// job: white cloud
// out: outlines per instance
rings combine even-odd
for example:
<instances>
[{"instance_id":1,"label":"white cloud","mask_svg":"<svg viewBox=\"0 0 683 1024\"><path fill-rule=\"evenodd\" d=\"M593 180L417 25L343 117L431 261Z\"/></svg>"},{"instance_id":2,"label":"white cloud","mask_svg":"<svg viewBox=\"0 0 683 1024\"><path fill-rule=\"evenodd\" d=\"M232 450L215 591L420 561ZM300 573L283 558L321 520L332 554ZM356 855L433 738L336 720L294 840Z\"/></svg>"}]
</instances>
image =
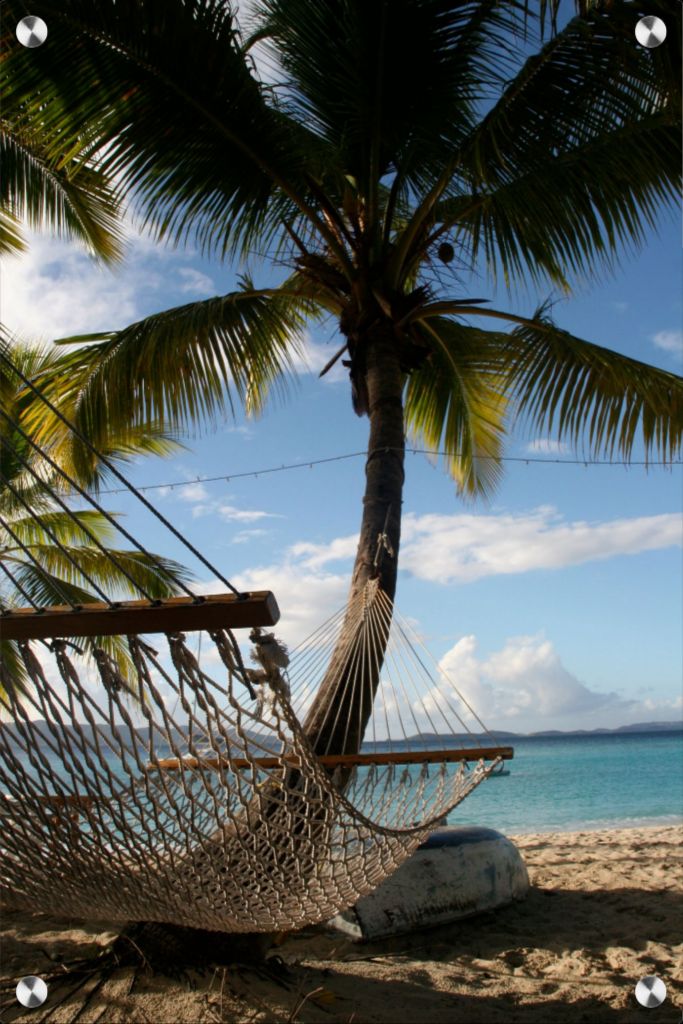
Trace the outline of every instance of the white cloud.
<instances>
[{"instance_id":1,"label":"white cloud","mask_svg":"<svg viewBox=\"0 0 683 1024\"><path fill-rule=\"evenodd\" d=\"M115 272L97 264L73 243L44 238L29 232L30 250L19 257L3 260L2 285L3 320L9 328L30 338L49 340L70 335L119 328L134 320L138 314L137 299L140 268L138 264L133 273L128 265Z\"/></svg>"},{"instance_id":2,"label":"white cloud","mask_svg":"<svg viewBox=\"0 0 683 1024\"><path fill-rule=\"evenodd\" d=\"M251 542L256 539L260 538L269 534L268 530L255 528L257 529L248 529L242 530L235 535L232 539L232 544L241 544Z\"/></svg>"},{"instance_id":3,"label":"white cloud","mask_svg":"<svg viewBox=\"0 0 683 1024\"><path fill-rule=\"evenodd\" d=\"M285 518L279 514L272 513L261 510L243 510L231 505L223 504L216 509L217 514L226 521L247 522L254 522L266 518Z\"/></svg>"},{"instance_id":4,"label":"white cloud","mask_svg":"<svg viewBox=\"0 0 683 1024\"><path fill-rule=\"evenodd\" d=\"M281 638L292 648L315 632L325 621L343 608L348 594L349 582L347 574L319 574L303 571L286 562L253 568L231 577L231 582L239 589L245 591L270 590L275 594L282 616L274 630L277 636ZM225 586L219 581L211 581L196 588L205 594L224 592Z\"/></svg>"},{"instance_id":5,"label":"white cloud","mask_svg":"<svg viewBox=\"0 0 683 1024\"><path fill-rule=\"evenodd\" d=\"M615 693L602 694L590 690L565 668L551 642L540 636L519 636L507 640L502 650L493 654L483 665L484 674L488 676L498 688L498 692L505 696L512 694L517 705L532 710L534 714L541 716L588 712L623 703Z\"/></svg>"},{"instance_id":6,"label":"white cloud","mask_svg":"<svg viewBox=\"0 0 683 1024\"><path fill-rule=\"evenodd\" d=\"M299 560L301 565L307 568L318 570L330 562L347 560L354 557L358 542L358 533L344 537L335 539L327 544L316 544L308 542L300 542L293 545L288 549L288 554L293 558Z\"/></svg>"},{"instance_id":7,"label":"white cloud","mask_svg":"<svg viewBox=\"0 0 683 1024\"><path fill-rule=\"evenodd\" d=\"M568 446L558 440L548 439L536 439L527 445L526 451L531 454L566 454L569 450Z\"/></svg>"},{"instance_id":8,"label":"white cloud","mask_svg":"<svg viewBox=\"0 0 683 1024\"><path fill-rule=\"evenodd\" d=\"M209 497L209 493L202 483L198 482L185 485L178 489L178 495L181 500L189 502L200 502L205 500Z\"/></svg>"},{"instance_id":9,"label":"white cloud","mask_svg":"<svg viewBox=\"0 0 683 1024\"><path fill-rule=\"evenodd\" d=\"M183 488L180 496L189 501L196 500L197 502L191 510L193 518L205 517L210 515L217 516L226 521L249 523L268 518L284 518L282 515L261 510L249 509L242 509L218 499L209 501L207 492L200 484L196 485L192 484Z\"/></svg>"},{"instance_id":10,"label":"white cloud","mask_svg":"<svg viewBox=\"0 0 683 1024\"><path fill-rule=\"evenodd\" d=\"M679 515L674 513L589 523L584 521L565 522L555 508L544 506L528 512L491 515L408 515L404 518L401 566L419 578L442 583L471 582L490 576L521 573L539 569L557 569L592 561L679 545L682 539Z\"/></svg>"},{"instance_id":11,"label":"white cloud","mask_svg":"<svg viewBox=\"0 0 683 1024\"><path fill-rule=\"evenodd\" d=\"M210 516L215 516L227 522L245 523L246 524L269 518L286 518L280 514L258 509L242 509L230 503L224 498L212 498L209 491L200 480L188 482L182 485L178 484L157 488L156 493L163 498L170 497L191 504L191 514L194 519ZM267 532L265 531L252 531L253 536ZM242 531L242 536L246 539L249 531Z\"/></svg>"},{"instance_id":12,"label":"white cloud","mask_svg":"<svg viewBox=\"0 0 683 1024\"><path fill-rule=\"evenodd\" d=\"M11 330L31 338L50 340L76 334L119 329L154 310L166 308L171 304L163 296L171 277L178 273L182 282L179 291L214 293L213 283L206 275L185 265L193 250L177 251L156 243L148 236L137 231L128 219L123 219L123 228L127 243L124 260L116 267L106 267L96 261L76 242L49 237L25 228L24 233L29 244L28 251L19 256L4 258L1 279L3 320Z\"/></svg>"},{"instance_id":13,"label":"white cloud","mask_svg":"<svg viewBox=\"0 0 683 1024\"><path fill-rule=\"evenodd\" d=\"M563 663L552 642L540 635L509 637L501 649L484 659L477 657L477 641L474 635L461 638L441 659L439 667L444 674L439 685L441 691L454 685L491 728L504 728L523 732L550 728L571 729L626 724L654 711L664 712L666 702L653 702L649 712L642 703L621 698L617 693L592 690L575 676ZM463 710L463 717L471 728L475 727L474 719Z\"/></svg>"},{"instance_id":14,"label":"white cloud","mask_svg":"<svg viewBox=\"0 0 683 1024\"><path fill-rule=\"evenodd\" d=\"M509 637L500 649L484 659L477 656L477 641L474 635L462 637L440 660L439 668L443 674L431 698L435 705L443 694L455 688L485 721L487 727L523 732L557 729L561 730L607 728L652 720L670 720L682 701L666 699L629 700L616 693L595 690L577 678L563 662L551 641L539 635ZM476 720L461 703L462 717L470 728L477 730Z\"/></svg>"},{"instance_id":15,"label":"white cloud","mask_svg":"<svg viewBox=\"0 0 683 1024\"><path fill-rule=\"evenodd\" d=\"M342 345L336 336L333 345L315 342L307 332L303 339L301 351L293 355L293 369L300 374L313 374L317 376L339 349ZM330 383L348 382L348 369L342 365L342 356L325 375L323 381Z\"/></svg>"},{"instance_id":16,"label":"white cloud","mask_svg":"<svg viewBox=\"0 0 683 1024\"><path fill-rule=\"evenodd\" d=\"M184 267L179 269L178 273L184 282L180 287L181 293L189 293L199 296L214 295L216 290L215 285L211 277L193 268L188 267Z\"/></svg>"},{"instance_id":17,"label":"white cloud","mask_svg":"<svg viewBox=\"0 0 683 1024\"><path fill-rule=\"evenodd\" d=\"M451 515L428 514L421 516L409 513L403 519L400 565L402 569L421 579L447 584L472 582L490 576L522 573L539 569L558 569L591 561L678 545L682 542L680 517L674 513L595 523L579 521L567 523L553 506L543 506L529 512L482 515L459 514ZM352 534L324 543L299 542L288 549L288 556L307 569L318 571L330 563L350 561L355 555L359 534Z\"/></svg>"},{"instance_id":18,"label":"white cloud","mask_svg":"<svg viewBox=\"0 0 683 1024\"><path fill-rule=\"evenodd\" d=\"M651 337L652 342L659 348L665 351L679 355L683 355L683 331L679 330L664 330L657 333Z\"/></svg>"}]
</instances>

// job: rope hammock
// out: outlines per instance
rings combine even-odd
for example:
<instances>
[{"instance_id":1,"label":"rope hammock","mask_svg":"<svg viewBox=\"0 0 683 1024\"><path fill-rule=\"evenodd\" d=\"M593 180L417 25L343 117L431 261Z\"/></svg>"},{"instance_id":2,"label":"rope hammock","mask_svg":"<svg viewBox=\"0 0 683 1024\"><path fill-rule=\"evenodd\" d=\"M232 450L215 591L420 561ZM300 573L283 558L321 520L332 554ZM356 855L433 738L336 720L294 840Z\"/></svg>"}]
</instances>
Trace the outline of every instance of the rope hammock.
<instances>
[{"instance_id":1,"label":"rope hammock","mask_svg":"<svg viewBox=\"0 0 683 1024\"><path fill-rule=\"evenodd\" d=\"M486 737L485 727L436 665L428 668L426 651L374 579L350 608L341 610L292 652L262 627L275 624L280 614L270 592L241 595L144 498L140 500L228 586L229 594L204 599L192 593L166 601L115 602L102 593L102 605L18 608L0 604L0 638L16 648L31 685L20 693L0 660L0 895L7 905L88 918L157 921L232 932L280 931L324 920L351 905L390 875L462 799L513 752L470 731L462 716L472 716ZM360 755L314 754L301 726L325 671L340 643L355 668L343 685L362 689L370 661L383 665ZM90 661L75 637L125 635L133 671L128 675L97 640ZM232 629L250 625L253 668L248 668ZM3 446L22 428L3 412L0 430ZM0 352L0 358L58 416L57 410ZM0 518L0 552L4 534L20 543L11 523ZM2 572L22 593L21 581L0 557ZM100 512L99 504L59 470L69 485ZM449 748L442 738L456 734L459 746Z\"/></svg>"}]
</instances>

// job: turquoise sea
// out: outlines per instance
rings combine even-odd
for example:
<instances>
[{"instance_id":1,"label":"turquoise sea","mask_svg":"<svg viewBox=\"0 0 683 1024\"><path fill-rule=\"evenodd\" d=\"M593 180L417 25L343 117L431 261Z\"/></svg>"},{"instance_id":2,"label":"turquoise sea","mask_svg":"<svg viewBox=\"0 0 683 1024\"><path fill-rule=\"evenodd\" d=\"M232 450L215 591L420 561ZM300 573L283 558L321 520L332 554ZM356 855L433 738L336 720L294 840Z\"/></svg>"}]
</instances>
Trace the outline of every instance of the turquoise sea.
<instances>
[{"instance_id":1,"label":"turquoise sea","mask_svg":"<svg viewBox=\"0 0 683 1024\"><path fill-rule=\"evenodd\" d=\"M506 763L511 775L488 779L448 816L449 824L476 824L491 827L508 834L550 831L564 831L683 823L683 731L669 732L523 738L509 741L515 748L514 760Z\"/></svg>"},{"instance_id":2,"label":"turquoise sea","mask_svg":"<svg viewBox=\"0 0 683 1024\"><path fill-rule=\"evenodd\" d=\"M511 835L530 832L579 830L683 823L683 731L674 732L521 738L499 741L514 745L515 759L504 764L511 774L487 779L448 816L448 824L474 824L491 827ZM52 779L55 783L64 776L65 767L43 746ZM117 759L107 756L114 776L119 776L121 769ZM23 769L33 775L33 770L22 756ZM84 764L81 769L87 775L88 769Z\"/></svg>"}]
</instances>

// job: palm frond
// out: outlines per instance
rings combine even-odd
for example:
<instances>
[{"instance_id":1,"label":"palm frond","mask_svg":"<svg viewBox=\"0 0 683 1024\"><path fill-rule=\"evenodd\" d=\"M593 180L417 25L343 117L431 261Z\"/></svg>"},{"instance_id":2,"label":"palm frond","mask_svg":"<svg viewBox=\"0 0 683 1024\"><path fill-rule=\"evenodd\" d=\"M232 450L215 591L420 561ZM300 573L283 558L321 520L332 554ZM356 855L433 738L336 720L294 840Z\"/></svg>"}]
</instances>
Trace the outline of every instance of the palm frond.
<instances>
[{"instance_id":1,"label":"palm frond","mask_svg":"<svg viewBox=\"0 0 683 1024\"><path fill-rule=\"evenodd\" d=\"M9 569L18 585L16 592L8 591L14 605L26 605L23 593L38 607L46 607L65 604L78 605L101 599L83 584L83 577L55 547L51 551L49 545L33 545L32 553L37 557L35 563L24 556L17 557L3 553L3 561ZM42 564L41 553L45 555L52 568ZM66 565L68 577L61 577L60 570Z\"/></svg>"},{"instance_id":2,"label":"palm frond","mask_svg":"<svg viewBox=\"0 0 683 1024\"><path fill-rule=\"evenodd\" d=\"M19 220L8 211L0 206L0 256L16 256L26 251L27 245L22 235Z\"/></svg>"},{"instance_id":3,"label":"palm frond","mask_svg":"<svg viewBox=\"0 0 683 1024\"><path fill-rule=\"evenodd\" d=\"M116 532L114 526L99 512L93 509L70 510L68 513L60 510L38 512L30 501L25 502L31 506L31 513L27 514L23 506L19 515L12 515L8 509L3 494L2 509L3 516L21 542L29 547L44 540L48 530L61 543L67 545L92 543L93 537L103 544L110 540ZM11 551L14 543L8 536L3 542L3 531L0 525L0 546Z\"/></svg>"},{"instance_id":4,"label":"palm frond","mask_svg":"<svg viewBox=\"0 0 683 1024\"><path fill-rule=\"evenodd\" d=\"M13 466L9 460L2 459L7 450L4 441L0 449L0 482L2 486L2 513L7 520L11 521L16 518L21 518L25 513L27 504L31 509L33 517L39 517L54 511L55 505L51 492L52 486L48 481L39 484L19 465ZM11 482L12 488L7 486L7 481Z\"/></svg>"},{"instance_id":5,"label":"palm frond","mask_svg":"<svg viewBox=\"0 0 683 1024\"><path fill-rule=\"evenodd\" d=\"M22 46L10 39L4 84L6 117L21 117L28 129L39 128L55 157L87 142L103 173L115 176L121 189L133 196L144 223L159 236L177 243L192 236L206 252L231 253L278 230L284 216L306 216L327 234L308 202L310 195L296 141L305 131L268 102L270 94L254 76L244 54L231 6L219 0L186 0L169 4L161 0L103 0L95 5L87 0L48 0L40 11L50 24L50 45L34 53L37 61L26 61ZM21 4L8 0L5 15L7 25L21 18Z\"/></svg>"},{"instance_id":6,"label":"palm frond","mask_svg":"<svg viewBox=\"0 0 683 1024\"><path fill-rule=\"evenodd\" d=\"M8 352L11 362L37 391L27 384L3 362L1 380L6 381L6 400L0 408L0 469L5 479L11 479L37 513L49 506L51 493L74 491L71 480L83 487L97 490L109 475L108 461L128 461L143 455L167 456L184 447L173 432L166 431L157 423L110 423L93 451L93 438L82 438L68 426L74 417L73 400L78 396L72 380L65 386L60 349L35 344L16 338ZM8 339L12 336L4 328L4 337ZM9 492L5 501L12 502Z\"/></svg>"},{"instance_id":7,"label":"palm frond","mask_svg":"<svg viewBox=\"0 0 683 1024\"><path fill-rule=\"evenodd\" d=\"M80 347L62 358L54 381L80 430L99 444L109 431L152 421L175 428L200 419L235 410L236 399L250 412L258 414L271 388L283 389L293 379L292 360L302 342L301 332L312 301L304 288L291 294L284 290L257 291L246 280L242 290L152 315L116 333L62 339L62 344L79 343ZM30 426L39 432L39 424L34 420Z\"/></svg>"},{"instance_id":8,"label":"palm frond","mask_svg":"<svg viewBox=\"0 0 683 1024\"><path fill-rule=\"evenodd\" d=\"M680 128L680 38L681 6L650 0L647 13L660 14L671 27L666 44L651 51L633 44L635 5L628 0L619 0L606 11L596 9L571 21L527 61L462 148L458 179L453 182L452 196L436 209L442 231L450 225L474 262L482 251L491 270L500 267L508 280L547 275L562 284L568 272L590 275L598 264L613 257L619 245L640 243L662 207L675 201L679 191L681 161Z\"/></svg>"},{"instance_id":9,"label":"palm frond","mask_svg":"<svg viewBox=\"0 0 683 1024\"><path fill-rule=\"evenodd\" d=\"M504 382L497 357L501 342L501 334L479 330L442 317L417 322L416 329L432 350L429 359L408 378L405 399L406 422L411 438L434 450L444 450L449 453L444 461L461 494L484 497L493 491L502 473L501 460L507 404L504 393Z\"/></svg>"},{"instance_id":10,"label":"palm frond","mask_svg":"<svg viewBox=\"0 0 683 1024\"><path fill-rule=\"evenodd\" d=\"M584 442L591 457L618 455L627 460L631 458L638 441L642 441L646 459L655 451L661 459L671 460L680 455L683 432L683 378L595 344L579 339L555 326L545 310L540 310L534 321L518 326L508 337L501 354L501 369L506 375L517 409L517 416L540 430L577 446Z\"/></svg>"},{"instance_id":11,"label":"palm frond","mask_svg":"<svg viewBox=\"0 0 683 1024\"><path fill-rule=\"evenodd\" d=\"M52 488L74 492L69 480L95 493L112 478L111 463L128 463L145 456L167 457L187 448L172 431L164 430L159 423L121 424L110 423L110 430L91 447L93 439L86 435L84 440L55 417L45 414L42 423L36 426L32 440L44 450L62 473L52 472ZM51 397L60 399L59 408L70 422L74 422L74 410L66 407L63 393ZM59 380L59 362L55 361L49 372L53 383ZM49 395L51 388L45 387L44 392Z\"/></svg>"},{"instance_id":12,"label":"palm frond","mask_svg":"<svg viewBox=\"0 0 683 1024\"><path fill-rule=\"evenodd\" d=\"M113 599L123 599L130 596L139 597L141 592L145 592L153 599L163 598L178 593L180 582L188 583L192 573L172 559L135 550L108 548L105 552L91 544L63 545L64 551L50 542L34 543L29 548L38 565L23 556L17 560L13 556L7 560L15 564L14 572L19 582L37 604L63 603L66 595L77 603L101 600L93 594L89 580L98 585Z\"/></svg>"},{"instance_id":13,"label":"palm frond","mask_svg":"<svg viewBox=\"0 0 683 1024\"><path fill-rule=\"evenodd\" d=\"M24 663L19 651L18 644L12 641L0 639L0 699L6 700L10 694L15 697L27 692L29 685L29 680ZM0 704L0 718L4 709Z\"/></svg>"},{"instance_id":14,"label":"palm frond","mask_svg":"<svg viewBox=\"0 0 683 1024\"><path fill-rule=\"evenodd\" d=\"M399 169L404 179L414 185L429 176L447 148L455 149L474 126L475 105L493 84L504 79L516 29L521 29L521 6L513 0L501 5L493 0L469 0L447 3L437 0L368 0L362 4L349 0L312 4L306 0L260 0L255 9L258 39L267 40L272 60L280 67L284 81L278 93L295 120L308 125L330 146L340 166L356 180L367 207L373 206L379 181L390 171ZM367 212L373 220L377 210Z\"/></svg>"},{"instance_id":15,"label":"palm frond","mask_svg":"<svg viewBox=\"0 0 683 1024\"><path fill-rule=\"evenodd\" d=\"M83 488L101 473L97 458L82 471L75 458L69 429L24 380L54 384L59 351L12 339L6 331L0 331L0 353L4 358L0 359L0 520L0 559L4 570L0 576L0 602L3 606L81 604L99 600L101 591L111 599L145 594L154 599L173 596L192 579L190 572L172 559L137 550L123 550L110 546L117 516L108 517L100 510L73 508L73 488L58 472L61 465ZM171 441L153 425L117 426L112 423L103 442L107 455L116 461L141 453L166 451ZM132 680L136 677L124 639L119 637L73 638L74 642L87 653L101 646L115 658L125 678ZM27 679L16 645L8 645L0 687L24 691ZM49 394L59 411L70 413L55 387ZM52 463L36 439L36 431L43 438Z\"/></svg>"},{"instance_id":16,"label":"palm frond","mask_svg":"<svg viewBox=\"0 0 683 1024\"><path fill-rule=\"evenodd\" d=\"M105 175L86 161L78 152L71 154L69 159L49 155L45 141L37 130L25 130L5 118L0 120L0 161L3 171L0 181L0 206L4 213L24 221L34 228L45 228L65 237L77 239L86 243L93 254L108 262L116 262L122 257L122 233L118 223L119 205Z\"/></svg>"}]
</instances>

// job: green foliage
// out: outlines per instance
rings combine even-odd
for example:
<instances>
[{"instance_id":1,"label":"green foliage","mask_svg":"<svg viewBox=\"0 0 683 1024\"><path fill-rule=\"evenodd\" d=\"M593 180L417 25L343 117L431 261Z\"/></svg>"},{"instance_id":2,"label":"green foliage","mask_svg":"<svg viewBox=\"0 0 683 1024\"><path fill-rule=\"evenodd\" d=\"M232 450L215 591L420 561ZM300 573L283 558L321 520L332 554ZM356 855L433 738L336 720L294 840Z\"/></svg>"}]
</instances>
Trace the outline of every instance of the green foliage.
<instances>
[{"instance_id":1,"label":"green foliage","mask_svg":"<svg viewBox=\"0 0 683 1024\"><path fill-rule=\"evenodd\" d=\"M247 280L242 290L223 296L191 303L148 317L116 333L77 338L82 347L64 354L52 386L69 408L72 421L100 444L104 443L113 420L124 430L154 421L186 425L205 417L213 418L235 408L235 399L256 414L273 386L283 390L291 378L291 362L299 347L307 312L316 312L304 288L256 291ZM43 435L36 418L35 427Z\"/></svg>"},{"instance_id":2,"label":"green foliage","mask_svg":"<svg viewBox=\"0 0 683 1024\"><path fill-rule=\"evenodd\" d=\"M498 458L502 454L507 406L499 356L506 335L486 332L440 316L422 321L419 329L426 341L432 340L433 351L429 359L410 377L406 394L406 420L413 439L430 449L444 450L453 453L446 461L448 469L462 491L485 495L493 492L501 474L502 464Z\"/></svg>"},{"instance_id":3,"label":"green foliage","mask_svg":"<svg viewBox=\"0 0 683 1024\"><path fill-rule=\"evenodd\" d=\"M544 310L540 310L533 321L519 326L508 336L502 352L508 371L509 386L517 401L518 415L529 420L539 429L577 446L583 441L589 454L603 453L628 459L640 433L647 459L655 451L668 460L681 455L681 423L683 419L683 390L681 377L575 337L557 327Z\"/></svg>"},{"instance_id":4,"label":"green foliage","mask_svg":"<svg viewBox=\"0 0 683 1024\"><path fill-rule=\"evenodd\" d=\"M591 450L630 457L641 433L647 450L669 457L681 449L681 379L565 334L543 315L523 319L467 298L465 280L474 271L566 288L573 279L597 274L643 240L663 210L674 205L680 184L681 5L659 0L373 0L257 0L241 25L232 4L218 0L46 0L41 11L50 24L50 44L35 50L30 61L10 39L3 81L7 122L39 137L48 162L88 154L87 166L116 181L138 217L160 240L194 243L220 258L274 252L292 272L280 288L256 289L247 281L234 293L157 314L115 333L86 338L66 359L68 380L56 381L78 422L101 440L106 423L175 426L233 411L237 403L257 412L274 389L284 386L305 320L317 312L336 316L355 371L373 325L390 323L405 373L405 416L412 433L459 454L446 464L464 493L488 493L499 474L504 429L514 414ZM634 44L633 25L642 14L662 15L669 29L665 44L651 51ZM513 333L475 329L474 316L507 321ZM21 14L18 0L6 0L6 25ZM447 241L455 252L446 270L437 253Z\"/></svg>"},{"instance_id":5,"label":"green foliage","mask_svg":"<svg viewBox=\"0 0 683 1024\"><path fill-rule=\"evenodd\" d=\"M18 115L15 123L0 118L0 164L2 168L0 179L0 255L18 254L26 249L19 226L22 220L34 228L46 228L60 235L85 242L92 253L106 262L115 262L121 258L121 233L117 223L118 203L104 173L87 162L88 153L77 148L67 157L49 153L45 138L36 127L24 128Z\"/></svg>"},{"instance_id":6,"label":"green foliage","mask_svg":"<svg viewBox=\"0 0 683 1024\"><path fill-rule=\"evenodd\" d=\"M110 546L116 529L103 513L94 508L74 509L75 492L58 470L62 469L83 487L98 478L98 467L90 463L84 476L78 474L71 433L9 368L0 360L0 567L0 604L6 608L25 606L31 601L40 606L70 603L80 604L100 600L93 583L113 599L139 595L139 587L155 599L177 594L181 582L189 580L189 573L174 560ZM24 376L36 383L58 370L58 351L16 341L10 345L6 337L0 339L2 349ZM125 677L132 667L123 637L71 638L87 652L101 646L116 659ZM24 667L15 642L3 641L1 653L4 683L20 690L27 684ZM149 425L138 433L143 451L164 453L172 448L173 440ZM120 440L115 430L110 433L107 455L115 459L133 454L132 432L125 430ZM43 436L39 446L31 422L41 424Z\"/></svg>"},{"instance_id":7,"label":"green foliage","mask_svg":"<svg viewBox=\"0 0 683 1024\"><path fill-rule=\"evenodd\" d=\"M453 198L444 199L437 212L441 230L450 227L474 260L482 251L491 270L500 265L507 279L546 276L563 284L567 274L591 276L601 260L614 254L619 243L642 243L645 230L653 227L657 209L677 201L680 172L680 132L673 112L680 110L680 54L677 40L650 52L634 44L635 9L631 3L616 3L607 16L577 17L529 58L461 148L458 181L448 186ZM670 19L670 4L653 3L651 12Z\"/></svg>"}]
</instances>

